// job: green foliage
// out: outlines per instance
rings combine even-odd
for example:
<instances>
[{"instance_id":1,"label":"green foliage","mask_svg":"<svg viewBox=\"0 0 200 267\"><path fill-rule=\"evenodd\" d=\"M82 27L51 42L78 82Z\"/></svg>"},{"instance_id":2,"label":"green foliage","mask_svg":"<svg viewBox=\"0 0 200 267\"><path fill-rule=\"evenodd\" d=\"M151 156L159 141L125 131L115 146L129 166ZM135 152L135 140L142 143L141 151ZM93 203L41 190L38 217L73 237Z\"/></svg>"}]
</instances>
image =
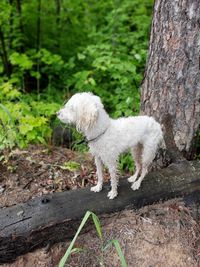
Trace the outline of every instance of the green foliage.
<instances>
[{"instance_id":1,"label":"green foliage","mask_svg":"<svg viewBox=\"0 0 200 267\"><path fill-rule=\"evenodd\" d=\"M55 76L58 84L60 78L64 80L64 75L66 75L66 68L67 64L65 64L61 56L56 54L54 54L49 51L45 49L40 49L37 53L34 49L26 50L26 53L22 53L16 52L12 53L9 58L12 64L13 68L13 72L11 75L10 82L15 84L25 90L30 89L26 87L25 83L26 75L30 76L31 79L35 78L36 80L41 79L43 76L47 78L46 84L47 88L54 87L60 87L54 82ZM39 69L36 68L39 61Z\"/></svg>"},{"instance_id":2,"label":"green foliage","mask_svg":"<svg viewBox=\"0 0 200 267\"><path fill-rule=\"evenodd\" d=\"M145 66L153 0L115 0L85 1L77 0L49 1L48 5L42 0L39 10L39 0L23 1L12 1L0 0L0 32L0 45L2 53L0 59L0 100L2 104L9 112L12 117L12 122L2 107L0 113L2 147L11 147L15 145L22 147L30 143L44 143L50 138L51 132L49 125L56 122L53 115L58 108L60 103L74 93L82 91L91 91L100 96L107 110L112 117L128 116L137 114L139 110L140 95L139 88ZM77 141L73 145L74 149L85 150L85 145L76 145L82 137L74 132ZM121 159L120 168L126 168L130 161L130 156ZM3 49L3 42L6 48Z\"/></svg>"},{"instance_id":3,"label":"green foliage","mask_svg":"<svg viewBox=\"0 0 200 267\"><path fill-rule=\"evenodd\" d=\"M108 110L116 117L124 115L127 116L137 113L139 109L139 92L138 88L142 78L146 57L148 34L150 19L150 12L152 5L152 1L145 1L141 4L138 0L130 1L113 2L105 8L110 10L105 15L104 20L102 17L102 24L92 30L88 35L91 39L91 43L83 48L77 54L77 56L69 59L75 63L69 66L69 70L72 74L66 81L69 91L72 87L74 91L91 91L101 96Z\"/></svg>"},{"instance_id":4,"label":"green foliage","mask_svg":"<svg viewBox=\"0 0 200 267\"><path fill-rule=\"evenodd\" d=\"M21 13L17 12L15 3L10 4L6 1L0 0L2 9L0 13L0 18L2 25L8 58L12 66L11 81L18 87L26 91L35 90L37 89L39 94L44 89L55 88L61 91L65 90L74 92L81 91L92 91L101 96L109 112L115 117L123 115L127 116L137 113L139 109L139 85L141 81L145 64L148 38L153 0L128 0L118 1L114 0L91 2L78 0L74 1L57 1L49 2L47 6L43 1L39 12L38 9L38 1L34 0L21 2ZM57 4L60 2L60 10ZM40 17L40 25L37 24ZM5 22L10 21L10 24Z\"/></svg>"},{"instance_id":5,"label":"green foliage","mask_svg":"<svg viewBox=\"0 0 200 267\"><path fill-rule=\"evenodd\" d=\"M130 152L128 153L127 153L120 155L119 162L119 170L122 171L129 171L133 172L134 166L133 162L133 158Z\"/></svg>"},{"instance_id":6,"label":"green foliage","mask_svg":"<svg viewBox=\"0 0 200 267\"><path fill-rule=\"evenodd\" d=\"M13 122L12 117L10 113L6 107L4 105L0 104L0 114L3 113L4 113L4 119L0 117L0 151L4 149L4 148L8 148L10 149L15 145L16 135L15 126ZM5 122L5 116L7 121Z\"/></svg>"},{"instance_id":7,"label":"green foliage","mask_svg":"<svg viewBox=\"0 0 200 267\"><path fill-rule=\"evenodd\" d=\"M0 142L1 140L0 150L6 148L11 148L15 146L23 147L31 143L46 143L51 135L51 130L50 125L52 117L59 108L61 106L57 103L50 103L45 101L45 99L39 101L34 100L35 96L33 95L25 95L23 94L9 83L4 83L0 88L0 102L3 104L0 104Z\"/></svg>"},{"instance_id":8,"label":"green foliage","mask_svg":"<svg viewBox=\"0 0 200 267\"><path fill-rule=\"evenodd\" d=\"M64 267L71 254L74 253L82 251L84 251L84 249L77 248L73 248L78 236L86 223L91 216L96 229L96 231L101 242L101 250L102 254L100 259L99 260L100 265L103 266L104 266L103 252L107 249L113 244L114 245L116 249L122 265L122 267L126 267L128 266L125 259L118 240L114 239L109 241L104 247L103 242L103 237L101 225L98 217L93 212L87 211L76 233L67 250L65 254L61 260L59 264L59 267Z\"/></svg>"},{"instance_id":9,"label":"green foliage","mask_svg":"<svg viewBox=\"0 0 200 267\"><path fill-rule=\"evenodd\" d=\"M33 65L33 63L28 57L26 54L22 54L21 52L21 54L17 52L15 52L10 56L10 60L12 64L13 65L14 65L18 66L20 70L24 71L25 70L31 69Z\"/></svg>"},{"instance_id":10,"label":"green foliage","mask_svg":"<svg viewBox=\"0 0 200 267\"><path fill-rule=\"evenodd\" d=\"M78 162L72 161L68 161L64 163L61 167L61 169L66 170L72 171L73 172L79 170L81 166L80 165Z\"/></svg>"}]
</instances>

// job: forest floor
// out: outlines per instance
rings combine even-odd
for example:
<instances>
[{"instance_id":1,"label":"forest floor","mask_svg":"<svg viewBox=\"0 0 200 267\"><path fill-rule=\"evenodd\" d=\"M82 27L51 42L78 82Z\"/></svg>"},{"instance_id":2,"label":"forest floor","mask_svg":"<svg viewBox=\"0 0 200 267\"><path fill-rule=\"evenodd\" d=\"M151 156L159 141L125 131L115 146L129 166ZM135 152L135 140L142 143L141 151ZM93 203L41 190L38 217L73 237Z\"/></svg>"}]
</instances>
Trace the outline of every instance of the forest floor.
<instances>
[{"instance_id":1,"label":"forest floor","mask_svg":"<svg viewBox=\"0 0 200 267\"><path fill-rule=\"evenodd\" d=\"M101 216L101 223L103 227L104 240L104 244L111 239L118 239L126 258L129 267L148 267L152 266L159 267L176 267L200 266L200 208L197 206L188 206L183 199L174 199L165 202L147 206L137 210L126 210L110 215ZM9 155L5 154L0 167L0 208L2 208L16 204L41 195L66 190L74 190L78 188L92 185L96 183L95 168L91 156L87 153L80 153L69 150L65 148L55 148L40 146L31 146L27 149L21 150L15 150ZM75 247L85 247L84 252L72 255L69 262L66 266L75 267L101 266L112 267L120 267L120 261L114 248L110 248L102 254L101 248L101 244L94 229L80 236ZM1 265L4 267L53 267L57 266L60 259L65 252L69 242L62 242L50 247L43 248L19 257L13 263ZM105 169L105 180L108 180L108 174Z\"/></svg>"}]
</instances>

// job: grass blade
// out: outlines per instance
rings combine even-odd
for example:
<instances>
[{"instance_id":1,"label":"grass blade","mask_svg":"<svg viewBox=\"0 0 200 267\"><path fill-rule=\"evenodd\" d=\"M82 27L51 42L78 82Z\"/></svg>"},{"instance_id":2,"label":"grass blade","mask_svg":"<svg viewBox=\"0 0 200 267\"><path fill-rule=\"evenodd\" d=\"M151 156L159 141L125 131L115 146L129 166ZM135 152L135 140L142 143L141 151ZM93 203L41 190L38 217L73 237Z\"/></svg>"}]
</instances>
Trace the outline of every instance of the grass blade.
<instances>
[{"instance_id":1,"label":"grass blade","mask_svg":"<svg viewBox=\"0 0 200 267\"><path fill-rule=\"evenodd\" d=\"M110 240L104 248L103 250L105 251L107 249L113 244L115 247L121 262L122 266L123 267L128 267L128 266L125 259L124 255L122 251L118 240L116 239L112 239L114 240Z\"/></svg>"},{"instance_id":2,"label":"grass blade","mask_svg":"<svg viewBox=\"0 0 200 267\"><path fill-rule=\"evenodd\" d=\"M8 116L11 122L12 122L12 117L9 111L4 105L0 103L0 106L3 110Z\"/></svg>"},{"instance_id":3,"label":"grass blade","mask_svg":"<svg viewBox=\"0 0 200 267\"><path fill-rule=\"evenodd\" d=\"M75 253L81 252L86 250L83 250L85 249L80 248L74 248L72 249L70 254Z\"/></svg>"},{"instance_id":4,"label":"grass blade","mask_svg":"<svg viewBox=\"0 0 200 267\"><path fill-rule=\"evenodd\" d=\"M99 218L95 215L97 214L92 213L92 218L96 228L97 233L98 233L100 239L102 240L103 239L101 226Z\"/></svg>"},{"instance_id":5,"label":"grass blade","mask_svg":"<svg viewBox=\"0 0 200 267\"><path fill-rule=\"evenodd\" d=\"M59 267L64 267L65 264L72 252L73 253L77 253L81 251L84 251L84 249L80 248L73 248L74 244L75 244L76 240L82 229L86 223L89 217L92 216L93 222L94 224L98 235L102 242L103 239L102 230L99 218L93 212L87 211L76 233L67 250L62 258L59 263ZM104 247L102 251L104 251L109 247L112 245L114 245L116 249L122 265L122 267L128 267L122 251L118 240L114 239L113 239Z\"/></svg>"},{"instance_id":6,"label":"grass blade","mask_svg":"<svg viewBox=\"0 0 200 267\"><path fill-rule=\"evenodd\" d=\"M66 252L62 259L61 259L59 263L59 267L64 267L65 263L69 257L72 252L73 247L76 240L78 236L88 219L92 213L89 211L87 211L77 231L75 235Z\"/></svg>"}]
</instances>

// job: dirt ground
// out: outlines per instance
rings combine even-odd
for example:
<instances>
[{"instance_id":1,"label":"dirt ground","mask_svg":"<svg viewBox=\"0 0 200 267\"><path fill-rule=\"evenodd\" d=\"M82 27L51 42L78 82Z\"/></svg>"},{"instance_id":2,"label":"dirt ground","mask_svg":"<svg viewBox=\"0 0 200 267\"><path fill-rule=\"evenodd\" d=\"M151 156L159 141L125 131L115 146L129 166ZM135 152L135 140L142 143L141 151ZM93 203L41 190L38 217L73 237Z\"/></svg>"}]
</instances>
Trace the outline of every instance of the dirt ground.
<instances>
[{"instance_id":1,"label":"dirt ground","mask_svg":"<svg viewBox=\"0 0 200 267\"><path fill-rule=\"evenodd\" d=\"M96 180L95 170L92 158L89 153L80 153L64 148L53 147L35 146L31 145L28 149L21 150L17 149L12 151L11 153L5 153L0 163L0 207L6 207L20 202L24 202L32 198L45 194L67 190L75 190L75 189L95 184ZM108 180L108 174L105 172L105 179Z\"/></svg>"},{"instance_id":2,"label":"dirt ground","mask_svg":"<svg viewBox=\"0 0 200 267\"><path fill-rule=\"evenodd\" d=\"M72 255L66 266L73 267L103 266L108 267L116 267L121 266L118 256L114 248L110 247L102 253L102 247L106 245L110 239L118 239L129 267L159 267L200 266L200 222L199 215L200 209L196 205L188 207L188 203L182 199L174 199L166 202L144 207L136 211L132 210L126 210L107 216L101 216L101 222L103 229L103 245L100 241L96 233L95 229L80 236L76 243L76 247L84 248L83 252ZM5 154L0 165L0 207L3 208L17 203L26 201L31 198L44 194L67 190L73 190L77 188L94 184L96 181L95 171L92 159L87 153L78 153L62 148L48 148L40 146L31 146L25 150L15 150L9 155ZM69 242L57 243L52 247L43 248L19 257L14 263L1 265L5 267L55 267L65 252ZM108 180L108 174L105 172L105 179Z\"/></svg>"}]
</instances>

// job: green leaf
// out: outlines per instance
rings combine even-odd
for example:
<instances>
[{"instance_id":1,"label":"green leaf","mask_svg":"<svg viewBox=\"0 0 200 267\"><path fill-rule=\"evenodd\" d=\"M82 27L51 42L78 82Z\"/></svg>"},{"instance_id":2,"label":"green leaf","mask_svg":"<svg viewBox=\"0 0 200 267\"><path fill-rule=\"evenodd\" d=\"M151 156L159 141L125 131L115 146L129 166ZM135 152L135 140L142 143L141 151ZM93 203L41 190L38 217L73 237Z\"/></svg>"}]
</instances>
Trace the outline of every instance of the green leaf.
<instances>
[{"instance_id":1,"label":"green leaf","mask_svg":"<svg viewBox=\"0 0 200 267\"><path fill-rule=\"evenodd\" d=\"M107 250L111 245L114 245L115 247L121 262L122 266L123 267L128 267L128 266L125 259L124 255L122 251L118 240L116 239L112 239L114 240L110 240L104 248L103 251Z\"/></svg>"},{"instance_id":2,"label":"green leaf","mask_svg":"<svg viewBox=\"0 0 200 267\"><path fill-rule=\"evenodd\" d=\"M95 80L91 77L89 78L88 79L89 83L94 86L96 86L96 84Z\"/></svg>"},{"instance_id":3,"label":"green leaf","mask_svg":"<svg viewBox=\"0 0 200 267\"><path fill-rule=\"evenodd\" d=\"M140 54L135 54L134 56L138 61L142 61L140 60L142 59Z\"/></svg>"},{"instance_id":4,"label":"green leaf","mask_svg":"<svg viewBox=\"0 0 200 267\"><path fill-rule=\"evenodd\" d=\"M80 169L80 164L74 161L70 161L66 162L62 165L59 167L64 170L68 170L72 172L75 171L76 171Z\"/></svg>"},{"instance_id":5,"label":"green leaf","mask_svg":"<svg viewBox=\"0 0 200 267\"><path fill-rule=\"evenodd\" d=\"M102 233L100 223L98 217L93 212L87 211L76 233L67 250L65 254L59 263L59 267L64 267L64 266L70 255L73 251L73 247L77 238L90 216L92 216L93 221L95 225L97 232L101 240L102 240ZM76 252L76 249L75 250Z\"/></svg>"},{"instance_id":6,"label":"green leaf","mask_svg":"<svg viewBox=\"0 0 200 267\"><path fill-rule=\"evenodd\" d=\"M41 74L39 72L35 71L31 71L30 73L32 77L36 77L34 78L39 79L41 78Z\"/></svg>"},{"instance_id":7,"label":"green leaf","mask_svg":"<svg viewBox=\"0 0 200 267\"><path fill-rule=\"evenodd\" d=\"M40 142L40 143L45 144L46 143L44 138L38 135L37 138L37 140L41 141Z\"/></svg>"},{"instance_id":8,"label":"green leaf","mask_svg":"<svg viewBox=\"0 0 200 267\"><path fill-rule=\"evenodd\" d=\"M6 111L5 112L8 116L10 120L11 121L12 121L12 117L9 111L6 107L5 105L4 107L4 105L0 103L0 107L4 110L2 111Z\"/></svg>"},{"instance_id":9,"label":"green leaf","mask_svg":"<svg viewBox=\"0 0 200 267\"><path fill-rule=\"evenodd\" d=\"M22 124L19 126L19 130L21 134L25 135L30 131L32 131L33 127L32 125L28 124Z\"/></svg>"},{"instance_id":10,"label":"green leaf","mask_svg":"<svg viewBox=\"0 0 200 267\"><path fill-rule=\"evenodd\" d=\"M95 215L97 214L92 213L92 218L96 228L98 234L100 239L102 240L103 239L101 226L99 218Z\"/></svg>"},{"instance_id":11,"label":"green leaf","mask_svg":"<svg viewBox=\"0 0 200 267\"><path fill-rule=\"evenodd\" d=\"M87 211L78 229L76 233L67 250L65 254L59 263L59 267L64 267L65 263L68 259L70 255L72 252L72 250L76 240L82 229L86 223L88 219L91 215L92 213L89 211Z\"/></svg>"},{"instance_id":12,"label":"green leaf","mask_svg":"<svg viewBox=\"0 0 200 267\"><path fill-rule=\"evenodd\" d=\"M5 156L3 155L0 156L0 161L4 160L5 158Z\"/></svg>"},{"instance_id":13,"label":"green leaf","mask_svg":"<svg viewBox=\"0 0 200 267\"><path fill-rule=\"evenodd\" d=\"M21 54L17 52L14 52L14 53L10 55L10 60L13 65L18 65L21 69L26 70L28 70L32 68L33 64L32 60L30 60L28 56L25 54L21 53Z\"/></svg>"},{"instance_id":14,"label":"green leaf","mask_svg":"<svg viewBox=\"0 0 200 267\"><path fill-rule=\"evenodd\" d=\"M84 54L78 53L77 56L79 60L84 60L86 57Z\"/></svg>"}]
</instances>

